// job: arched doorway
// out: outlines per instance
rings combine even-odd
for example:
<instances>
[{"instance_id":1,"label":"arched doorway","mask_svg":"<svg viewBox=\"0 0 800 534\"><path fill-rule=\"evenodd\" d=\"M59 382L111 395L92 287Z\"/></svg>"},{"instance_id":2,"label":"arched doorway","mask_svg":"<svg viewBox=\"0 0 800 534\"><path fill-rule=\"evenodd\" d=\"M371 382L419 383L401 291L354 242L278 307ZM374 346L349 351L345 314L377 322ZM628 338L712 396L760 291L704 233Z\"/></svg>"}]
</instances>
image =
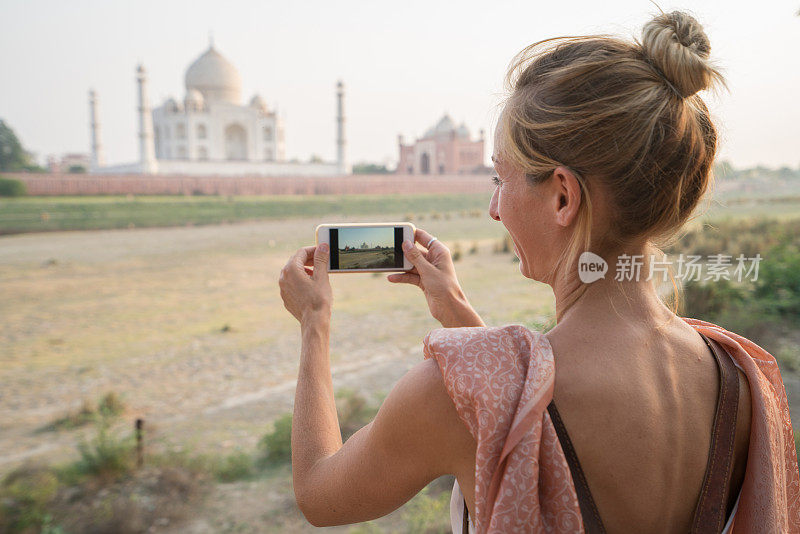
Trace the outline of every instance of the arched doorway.
<instances>
[{"instance_id":1,"label":"arched doorway","mask_svg":"<svg viewBox=\"0 0 800 534\"><path fill-rule=\"evenodd\" d=\"M247 160L247 135L245 130L240 124L231 124L225 128L225 143L226 159L231 160Z\"/></svg>"},{"instance_id":2,"label":"arched doorway","mask_svg":"<svg viewBox=\"0 0 800 534\"><path fill-rule=\"evenodd\" d=\"M420 164L420 170L421 174L429 174L430 170L430 157L428 153L423 153L421 157Z\"/></svg>"}]
</instances>

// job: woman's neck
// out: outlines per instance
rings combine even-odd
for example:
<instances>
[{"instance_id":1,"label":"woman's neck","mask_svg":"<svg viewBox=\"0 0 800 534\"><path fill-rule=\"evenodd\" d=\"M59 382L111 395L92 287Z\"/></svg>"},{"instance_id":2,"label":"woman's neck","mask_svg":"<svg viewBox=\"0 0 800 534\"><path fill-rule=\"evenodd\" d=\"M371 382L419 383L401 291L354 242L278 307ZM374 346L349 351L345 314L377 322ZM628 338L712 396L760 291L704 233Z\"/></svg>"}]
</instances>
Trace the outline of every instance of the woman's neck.
<instances>
[{"instance_id":1,"label":"woman's neck","mask_svg":"<svg viewBox=\"0 0 800 534\"><path fill-rule=\"evenodd\" d=\"M631 280L617 281L613 270L609 269L604 278L585 284L576 276L553 286L556 302L557 327L566 324L606 324L633 321L651 323L655 327L662 325L677 317L664 303L659 296L657 288L652 280L647 280L647 264L641 268L641 275Z\"/></svg>"}]
</instances>

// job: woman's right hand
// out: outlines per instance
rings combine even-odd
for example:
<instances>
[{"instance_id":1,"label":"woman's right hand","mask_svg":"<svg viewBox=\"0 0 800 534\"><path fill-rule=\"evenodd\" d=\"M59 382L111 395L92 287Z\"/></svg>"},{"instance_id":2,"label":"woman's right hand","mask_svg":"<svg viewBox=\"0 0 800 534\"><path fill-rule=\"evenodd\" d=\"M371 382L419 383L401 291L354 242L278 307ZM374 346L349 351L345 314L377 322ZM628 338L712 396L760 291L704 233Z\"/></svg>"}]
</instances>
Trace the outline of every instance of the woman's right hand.
<instances>
[{"instance_id":1,"label":"woman's right hand","mask_svg":"<svg viewBox=\"0 0 800 534\"><path fill-rule=\"evenodd\" d=\"M440 322L443 327L457 327L486 326L467 300L458 282L450 250L438 239L424 252L408 240L403 243L404 255L414 267L407 272L391 274L386 278L392 283L411 283L421 288L425 296L432 316ZM415 241L421 244L428 244L434 238L427 231L417 228L415 234Z\"/></svg>"}]
</instances>

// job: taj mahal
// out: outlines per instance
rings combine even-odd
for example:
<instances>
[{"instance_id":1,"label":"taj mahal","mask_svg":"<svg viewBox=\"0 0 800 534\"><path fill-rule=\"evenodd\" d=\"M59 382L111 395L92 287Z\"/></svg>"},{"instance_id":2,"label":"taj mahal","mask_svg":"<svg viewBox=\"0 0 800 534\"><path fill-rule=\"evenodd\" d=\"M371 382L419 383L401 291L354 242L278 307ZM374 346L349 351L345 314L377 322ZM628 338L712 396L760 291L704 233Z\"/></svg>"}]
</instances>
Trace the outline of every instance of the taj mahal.
<instances>
[{"instance_id":1,"label":"taj mahal","mask_svg":"<svg viewBox=\"0 0 800 534\"><path fill-rule=\"evenodd\" d=\"M346 159L344 127L344 87L340 80L336 87L336 130L337 162L286 162L283 120L258 93L246 104L242 104L241 77L236 67L221 54L211 41L208 49L187 68L184 79L186 92L182 101L169 97L159 106L151 110L149 99L146 68L140 64L137 69L139 161L120 165L105 165L100 132L100 124L97 108L98 96L93 90L89 94L91 149L91 172L106 174L212 175L221 176L313 176L350 174L351 169Z\"/></svg>"}]
</instances>

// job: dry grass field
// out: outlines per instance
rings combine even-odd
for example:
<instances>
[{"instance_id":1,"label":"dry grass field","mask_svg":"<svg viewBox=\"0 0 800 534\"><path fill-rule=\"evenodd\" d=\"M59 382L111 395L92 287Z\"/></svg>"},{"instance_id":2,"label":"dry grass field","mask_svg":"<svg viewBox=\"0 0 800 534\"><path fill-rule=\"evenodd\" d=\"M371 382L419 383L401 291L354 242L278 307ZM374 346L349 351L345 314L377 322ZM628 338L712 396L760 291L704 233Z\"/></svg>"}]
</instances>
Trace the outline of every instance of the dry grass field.
<instances>
[{"instance_id":1,"label":"dry grass field","mask_svg":"<svg viewBox=\"0 0 800 534\"><path fill-rule=\"evenodd\" d=\"M394 249L385 249L383 250L365 250L343 251L339 251L339 269L389 268L394 266Z\"/></svg>"},{"instance_id":2,"label":"dry grass field","mask_svg":"<svg viewBox=\"0 0 800 534\"><path fill-rule=\"evenodd\" d=\"M202 226L24 234L0 237L0 476L29 459L65 460L75 455L75 442L92 429L41 431L47 424L110 391L119 395L127 409L118 425L130 425L137 416L145 419L147 447L217 453L254 449L275 418L291 410L298 362L299 326L281 304L277 281L279 270L298 247L314 243L314 227L321 222L362 222L403 219L403 212L379 216L337 216ZM351 387L373 398L385 393L413 365L422 359L422 339L428 331L439 326L429 315L422 293L414 286L389 284L384 273L333 275L334 305L331 350L334 388ZM523 278L510 255L493 252L506 231L485 213L478 217L456 211L413 221L462 255L455 265L465 292L488 325L518 323L541 329L552 319L553 303L549 288ZM291 473L280 470L270 478L218 485L215 500L176 531L166 526L158 532L264 532L265 524L277 531L316 531L292 508ZM376 529L396 527L400 511L373 523ZM330 531L372 532L344 526Z\"/></svg>"}]
</instances>

